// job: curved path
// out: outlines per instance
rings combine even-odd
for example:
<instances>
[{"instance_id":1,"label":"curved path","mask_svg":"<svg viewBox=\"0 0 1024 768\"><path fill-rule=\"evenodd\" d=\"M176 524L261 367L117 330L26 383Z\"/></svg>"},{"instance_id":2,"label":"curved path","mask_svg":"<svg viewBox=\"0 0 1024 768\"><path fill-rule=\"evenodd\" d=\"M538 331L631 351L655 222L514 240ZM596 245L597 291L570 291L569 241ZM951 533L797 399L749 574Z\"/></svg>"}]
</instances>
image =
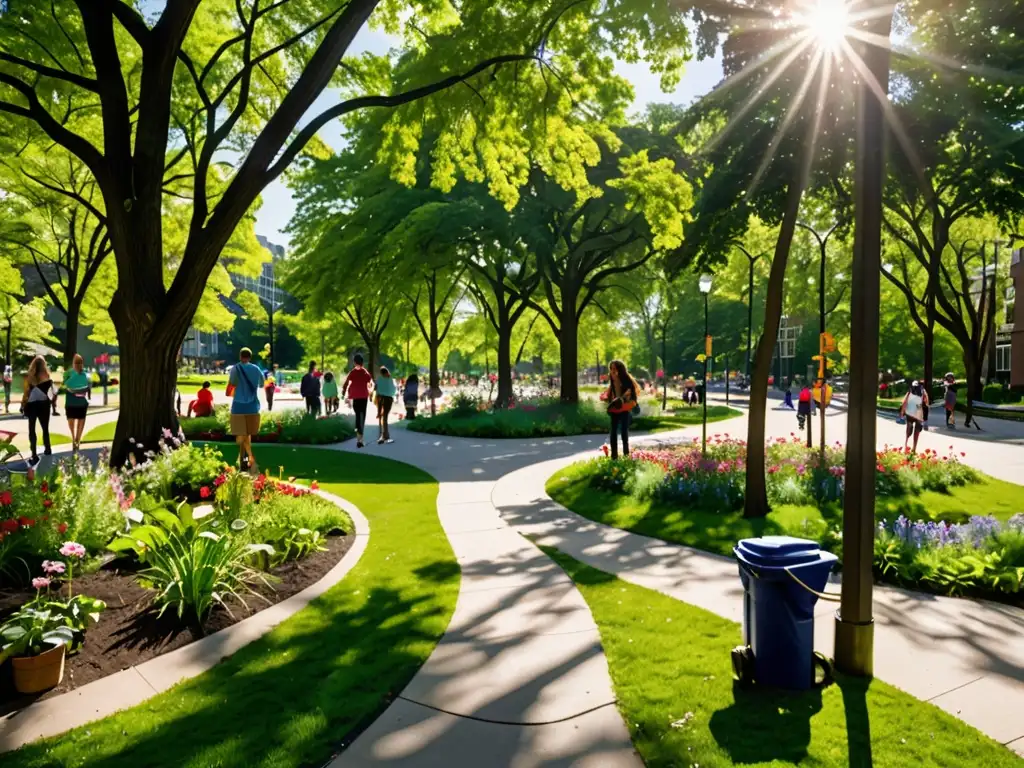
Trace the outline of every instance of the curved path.
<instances>
[{"instance_id":1,"label":"curved path","mask_svg":"<svg viewBox=\"0 0 1024 768\"><path fill-rule=\"evenodd\" d=\"M603 436L501 440L440 437L395 429L395 444L380 446L371 443L363 450L416 465L439 480L438 514L463 570L459 599L449 629L430 658L390 707L331 764L332 768L481 765L528 766L641 766L617 709L596 627L584 600L563 572L520 534L530 535L591 565L739 622L743 592L731 560L592 523L551 502L543 483L558 468L597 452ZM933 597L889 588L876 589L876 666L879 677L940 706L1024 755L1024 611L992 603ZM1011 467L1024 465L1024 448L1000 446L996 465L994 446L944 434L926 434L921 445L968 452L967 462L995 475L1020 481ZM833 605L820 603L815 643L830 654ZM769 411L768 436L788 436L796 421L789 412ZM745 417L709 426L709 431L745 436ZM902 427L879 419L879 445L897 440ZM699 436L697 427L633 441L654 442ZM829 415L830 440L845 437L845 413ZM343 443L337 450L354 452L355 446Z\"/></svg>"}]
</instances>

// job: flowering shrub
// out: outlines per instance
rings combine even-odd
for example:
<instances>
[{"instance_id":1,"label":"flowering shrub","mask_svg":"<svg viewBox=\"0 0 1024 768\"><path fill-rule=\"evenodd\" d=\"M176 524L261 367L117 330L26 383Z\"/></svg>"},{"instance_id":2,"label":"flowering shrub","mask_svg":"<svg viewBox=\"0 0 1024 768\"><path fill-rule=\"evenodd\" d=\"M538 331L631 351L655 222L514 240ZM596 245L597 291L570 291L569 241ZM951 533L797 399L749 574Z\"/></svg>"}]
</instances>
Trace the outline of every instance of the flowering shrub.
<instances>
[{"instance_id":1,"label":"flowering shrub","mask_svg":"<svg viewBox=\"0 0 1024 768\"><path fill-rule=\"evenodd\" d=\"M629 458L615 462L600 462L595 466L592 482L598 487L626 492L641 498L656 498L714 511L739 510L744 500L746 461L746 442L731 438L726 434L709 437L706 456L702 455L699 441L651 450L636 450ZM819 449L808 449L800 437L794 436L789 439L779 438L766 446L766 485L770 504L807 504L839 501L843 498L845 477L845 453L840 443L826 448L823 459ZM914 456L897 449L886 448L878 452L876 491L880 496L914 495L924 490L940 491L978 481L977 472L962 463L954 453L941 457L931 450ZM634 482L642 466L645 480L641 483ZM656 472L660 473L660 482L655 482Z\"/></svg>"},{"instance_id":2,"label":"flowering shrub","mask_svg":"<svg viewBox=\"0 0 1024 768\"><path fill-rule=\"evenodd\" d=\"M1016 595L1024 592L1024 514L1019 514L1004 523L991 516L974 516L966 523L958 524L930 521L911 521L902 515L891 523L884 520L878 524L874 553L874 568L880 577L897 583L923 587L946 594L989 594Z\"/></svg>"},{"instance_id":3,"label":"flowering shrub","mask_svg":"<svg viewBox=\"0 0 1024 768\"><path fill-rule=\"evenodd\" d=\"M273 442L303 444L323 444L339 442L354 436L354 428L348 419L339 415L312 417L301 409L294 408L287 410L261 414L260 433L254 437L254 442ZM213 416L181 419L183 433L189 440L232 440L229 429L229 408L222 406L216 409Z\"/></svg>"}]
</instances>

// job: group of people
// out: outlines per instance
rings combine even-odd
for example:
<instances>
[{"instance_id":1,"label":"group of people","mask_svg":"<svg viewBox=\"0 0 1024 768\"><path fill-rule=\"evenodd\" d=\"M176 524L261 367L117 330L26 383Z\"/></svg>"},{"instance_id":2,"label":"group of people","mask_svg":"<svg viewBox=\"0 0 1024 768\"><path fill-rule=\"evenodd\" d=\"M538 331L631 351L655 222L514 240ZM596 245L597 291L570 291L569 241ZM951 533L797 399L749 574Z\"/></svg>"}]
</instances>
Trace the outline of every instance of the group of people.
<instances>
[{"instance_id":1,"label":"group of people","mask_svg":"<svg viewBox=\"0 0 1024 768\"><path fill-rule=\"evenodd\" d=\"M65 373L62 387L58 387L53 380L45 359L41 356L33 357L24 380L20 412L28 418L31 455L30 464L39 463L37 425L41 433L45 455L52 455L49 425L51 416L59 416L57 405L60 389L66 394L64 405L74 452L79 451L90 401L91 385L88 375L84 371L84 359L77 353L73 359L72 370Z\"/></svg>"}]
</instances>

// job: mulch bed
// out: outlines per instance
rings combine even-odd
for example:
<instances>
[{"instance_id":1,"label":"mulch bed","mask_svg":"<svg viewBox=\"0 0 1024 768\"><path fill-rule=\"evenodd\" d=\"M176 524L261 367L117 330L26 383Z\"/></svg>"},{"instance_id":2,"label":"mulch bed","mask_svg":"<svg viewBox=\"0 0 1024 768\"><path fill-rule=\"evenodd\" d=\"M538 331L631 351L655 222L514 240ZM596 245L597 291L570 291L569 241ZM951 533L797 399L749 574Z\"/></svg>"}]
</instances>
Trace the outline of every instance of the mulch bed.
<instances>
[{"instance_id":1,"label":"mulch bed","mask_svg":"<svg viewBox=\"0 0 1024 768\"><path fill-rule=\"evenodd\" d=\"M186 645L214 632L232 625L271 605L284 600L318 581L338 563L354 542L354 536L330 536L326 541L327 550L282 565L272 570L271 588L260 583L256 589L266 600L250 595L243 595L248 608L234 601L229 602L232 615L217 605L210 612L202 628L183 626L170 608L159 620L152 604L154 592L138 585L134 570L124 570L124 561L116 560L99 570L74 580L74 592L104 600L107 606L98 623L88 630L82 648L66 660L64 678L60 685L42 694L21 695L14 690L10 663L0 666L0 716L22 708L35 701L64 693ZM25 592L21 598L5 593L4 606L21 604L34 597L34 592Z\"/></svg>"}]
</instances>

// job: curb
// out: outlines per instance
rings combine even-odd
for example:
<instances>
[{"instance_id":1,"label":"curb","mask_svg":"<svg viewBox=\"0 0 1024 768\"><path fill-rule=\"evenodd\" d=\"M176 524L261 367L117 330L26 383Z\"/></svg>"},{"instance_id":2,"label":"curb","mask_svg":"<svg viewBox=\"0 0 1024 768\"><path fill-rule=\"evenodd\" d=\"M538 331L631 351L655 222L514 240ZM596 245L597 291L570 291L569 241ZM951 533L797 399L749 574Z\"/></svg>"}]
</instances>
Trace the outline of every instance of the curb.
<instances>
[{"instance_id":1,"label":"curb","mask_svg":"<svg viewBox=\"0 0 1024 768\"><path fill-rule=\"evenodd\" d=\"M355 541L339 562L321 579L300 592L241 621L190 644L53 698L37 702L0 718L0 753L11 751L37 740L57 735L134 706L210 669L298 612L342 580L360 560L368 545L370 523L355 505L337 496L317 490L318 495L332 502L349 514L355 527Z\"/></svg>"}]
</instances>

